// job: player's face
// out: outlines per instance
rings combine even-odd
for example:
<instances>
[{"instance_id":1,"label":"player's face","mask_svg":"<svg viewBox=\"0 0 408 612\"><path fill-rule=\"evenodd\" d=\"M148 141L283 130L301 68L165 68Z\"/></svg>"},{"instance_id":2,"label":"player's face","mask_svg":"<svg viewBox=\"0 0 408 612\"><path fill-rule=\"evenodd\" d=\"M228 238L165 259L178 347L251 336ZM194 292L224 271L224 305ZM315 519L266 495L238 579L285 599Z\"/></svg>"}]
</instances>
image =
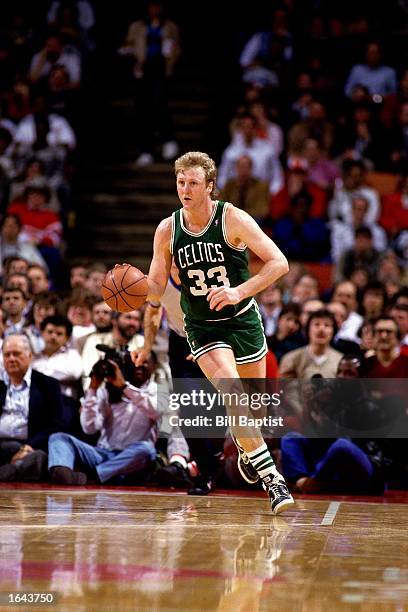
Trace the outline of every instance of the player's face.
<instances>
[{"instance_id":1,"label":"player's face","mask_svg":"<svg viewBox=\"0 0 408 612\"><path fill-rule=\"evenodd\" d=\"M184 209L188 210L193 209L201 206L207 199L211 192L212 184L207 185L204 170L200 167L195 167L179 172L177 175L177 192Z\"/></svg>"}]
</instances>

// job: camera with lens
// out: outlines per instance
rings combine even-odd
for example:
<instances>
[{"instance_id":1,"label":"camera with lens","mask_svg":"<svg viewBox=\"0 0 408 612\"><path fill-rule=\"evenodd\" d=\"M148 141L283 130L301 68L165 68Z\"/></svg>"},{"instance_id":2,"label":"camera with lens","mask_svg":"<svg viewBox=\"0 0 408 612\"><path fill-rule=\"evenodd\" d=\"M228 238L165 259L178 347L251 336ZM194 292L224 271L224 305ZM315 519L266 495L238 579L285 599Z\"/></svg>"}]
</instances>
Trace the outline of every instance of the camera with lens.
<instances>
[{"instance_id":1,"label":"camera with lens","mask_svg":"<svg viewBox=\"0 0 408 612\"><path fill-rule=\"evenodd\" d=\"M125 347L117 350L104 344L97 344L96 349L104 353L105 357L96 362L93 367L91 373L101 379L103 379L115 376L115 369L111 362L112 361L118 365L126 381L131 381L134 373L134 367L129 350Z\"/></svg>"}]
</instances>

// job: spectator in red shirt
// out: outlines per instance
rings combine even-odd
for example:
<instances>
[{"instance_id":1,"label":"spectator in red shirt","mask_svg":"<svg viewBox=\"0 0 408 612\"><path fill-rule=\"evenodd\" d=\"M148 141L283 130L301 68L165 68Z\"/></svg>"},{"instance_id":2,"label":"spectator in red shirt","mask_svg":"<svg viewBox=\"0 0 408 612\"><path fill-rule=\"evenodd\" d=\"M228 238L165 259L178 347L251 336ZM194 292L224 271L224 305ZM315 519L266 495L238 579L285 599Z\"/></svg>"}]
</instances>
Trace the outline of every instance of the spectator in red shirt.
<instances>
[{"instance_id":1,"label":"spectator in red shirt","mask_svg":"<svg viewBox=\"0 0 408 612\"><path fill-rule=\"evenodd\" d=\"M308 180L308 165L305 159L298 157L291 157L288 161L288 171L284 187L271 198L270 211L269 215L272 220L278 220L285 216L289 212L291 199L297 195L306 193L311 199L311 206L309 212L310 217L315 218L320 218L325 216L328 203L328 199L327 192L317 185Z\"/></svg>"},{"instance_id":2,"label":"spectator in red shirt","mask_svg":"<svg viewBox=\"0 0 408 612\"><path fill-rule=\"evenodd\" d=\"M401 354L399 349L400 335L399 329L396 322L393 318L386 316L379 317L374 325L374 339L375 355L365 360L363 367L363 376L370 378L408 378L408 356Z\"/></svg>"},{"instance_id":3,"label":"spectator in red shirt","mask_svg":"<svg viewBox=\"0 0 408 612\"><path fill-rule=\"evenodd\" d=\"M395 235L401 230L408 229L408 172L407 174L402 175L397 187L397 191L391 194L384 196L382 204L382 211L380 219L380 223L387 231L391 237Z\"/></svg>"},{"instance_id":4,"label":"spectator in red shirt","mask_svg":"<svg viewBox=\"0 0 408 612\"><path fill-rule=\"evenodd\" d=\"M59 248L61 244L63 231L61 220L59 216L56 212L49 210L48 205L51 194L48 186L39 183L36 185L30 185L25 191L21 200L14 200L10 205L6 213L18 216L22 224L22 235L38 247L41 254L47 263L51 275L55 280L58 276L58 272L60 264L60 257Z\"/></svg>"}]
</instances>

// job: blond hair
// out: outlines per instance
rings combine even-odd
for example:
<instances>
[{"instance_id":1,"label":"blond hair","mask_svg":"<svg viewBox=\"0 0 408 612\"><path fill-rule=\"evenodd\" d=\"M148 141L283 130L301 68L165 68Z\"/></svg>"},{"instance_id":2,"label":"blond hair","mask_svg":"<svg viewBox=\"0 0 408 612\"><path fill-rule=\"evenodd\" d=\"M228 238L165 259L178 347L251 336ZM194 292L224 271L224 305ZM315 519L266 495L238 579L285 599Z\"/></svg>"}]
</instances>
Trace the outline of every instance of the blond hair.
<instances>
[{"instance_id":1,"label":"blond hair","mask_svg":"<svg viewBox=\"0 0 408 612\"><path fill-rule=\"evenodd\" d=\"M185 153L185 154L176 159L174 167L176 177L179 172L196 167L201 167L204 171L207 185L211 182L214 184L210 196L213 197L216 193L216 183L217 169L214 161L206 153L195 151Z\"/></svg>"}]
</instances>

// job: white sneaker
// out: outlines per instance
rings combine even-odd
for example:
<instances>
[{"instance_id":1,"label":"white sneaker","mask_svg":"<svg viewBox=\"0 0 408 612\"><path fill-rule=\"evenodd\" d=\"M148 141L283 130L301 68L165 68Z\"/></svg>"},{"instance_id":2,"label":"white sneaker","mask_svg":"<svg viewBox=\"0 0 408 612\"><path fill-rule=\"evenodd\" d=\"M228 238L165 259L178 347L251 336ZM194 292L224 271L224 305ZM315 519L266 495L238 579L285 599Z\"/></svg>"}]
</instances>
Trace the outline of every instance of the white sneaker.
<instances>
[{"instance_id":1,"label":"white sneaker","mask_svg":"<svg viewBox=\"0 0 408 612\"><path fill-rule=\"evenodd\" d=\"M136 165L141 167L153 164L154 160L153 156L149 153L145 152L138 157L136 161Z\"/></svg>"},{"instance_id":2,"label":"white sneaker","mask_svg":"<svg viewBox=\"0 0 408 612\"><path fill-rule=\"evenodd\" d=\"M169 141L165 143L164 142L162 149L162 156L164 160L168 161L173 159L177 156L179 149L178 144L174 141Z\"/></svg>"}]
</instances>

